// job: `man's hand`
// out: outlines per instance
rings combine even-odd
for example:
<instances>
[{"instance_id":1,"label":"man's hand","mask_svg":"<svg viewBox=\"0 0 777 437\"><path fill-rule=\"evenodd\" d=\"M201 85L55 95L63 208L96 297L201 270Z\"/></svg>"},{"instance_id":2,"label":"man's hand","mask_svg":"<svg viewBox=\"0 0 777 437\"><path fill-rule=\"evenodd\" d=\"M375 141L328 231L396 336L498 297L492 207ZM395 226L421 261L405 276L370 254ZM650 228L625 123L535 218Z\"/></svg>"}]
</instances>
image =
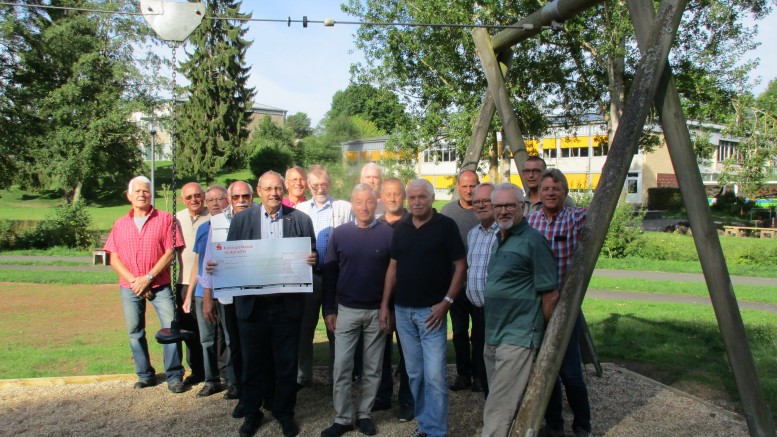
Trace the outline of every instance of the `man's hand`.
<instances>
[{"instance_id":1,"label":"man's hand","mask_svg":"<svg viewBox=\"0 0 777 437\"><path fill-rule=\"evenodd\" d=\"M190 296L187 294L184 300L182 305L182 309L184 313L189 314L192 310L192 304Z\"/></svg>"},{"instance_id":2,"label":"man's hand","mask_svg":"<svg viewBox=\"0 0 777 437\"><path fill-rule=\"evenodd\" d=\"M214 260L209 260L206 264L205 268L205 272L210 275L213 275L214 270L218 263Z\"/></svg>"},{"instance_id":3,"label":"man's hand","mask_svg":"<svg viewBox=\"0 0 777 437\"><path fill-rule=\"evenodd\" d=\"M151 280L147 276L143 275L144 276L135 276L130 282L131 288L134 293L139 297L144 299L151 297L151 293L149 287Z\"/></svg>"},{"instance_id":4,"label":"man's hand","mask_svg":"<svg viewBox=\"0 0 777 437\"><path fill-rule=\"evenodd\" d=\"M209 323L213 324L217 324L217 314L215 306L212 298L209 293L203 296L202 305L203 303L202 310L203 314L205 318Z\"/></svg>"},{"instance_id":5,"label":"man's hand","mask_svg":"<svg viewBox=\"0 0 777 437\"><path fill-rule=\"evenodd\" d=\"M325 324L328 331L334 333L336 328L336 318L337 318L336 314L332 314L324 317Z\"/></svg>"},{"instance_id":6,"label":"man's hand","mask_svg":"<svg viewBox=\"0 0 777 437\"><path fill-rule=\"evenodd\" d=\"M436 330L441 326L447 315L447 312L451 304L444 300L439 303L431 307L431 313L425 321L426 328L432 331Z\"/></svg>"},{"instance_id":7,"label":"man's hand","mask_svg":"<svg viewBox=\"0 0 777 437\"><path fill-rule=\"evenodd\" d=\"M312 252L307 256L306 260L307 264L311 266L315 266L317 263L318 258L318 254L316 252Z\"/></svg>"},{"instance_id":8,"label":"man's hand","mask_svg":"<svg viewBox=\"0 0 777 437\"><path fill-rule=\"evenodd\" d=\"M382 305L379 312L379 316L380 328L387 334L391 334L394 328L394 324L393 319L390 310Z\"/></svg>"}]
</instances>

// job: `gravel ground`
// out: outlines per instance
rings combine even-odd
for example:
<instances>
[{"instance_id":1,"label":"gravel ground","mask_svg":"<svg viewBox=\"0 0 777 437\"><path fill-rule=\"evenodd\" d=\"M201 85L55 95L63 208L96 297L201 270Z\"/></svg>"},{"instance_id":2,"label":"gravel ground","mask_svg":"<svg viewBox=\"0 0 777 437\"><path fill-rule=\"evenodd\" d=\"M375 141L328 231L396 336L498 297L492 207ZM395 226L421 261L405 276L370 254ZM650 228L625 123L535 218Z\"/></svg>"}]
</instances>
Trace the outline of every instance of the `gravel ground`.
<instances>
[{"instance_id":1,"label":"gravel ground","mask_svg":"<svg viewBox=\"0 0 777 437\"><path fill-rule=\"evenodd\" d=\"M165 384L142 390L133 390L134 375L109 378L83 377L0 381L0 436L32 435L177 436L236 435L241 421L228 416L237 401L225 401L220 394L201 399L195 397L199 387L178 395L168 392ZM591 371L587 373L592 410L593 436L748 436L747 427L742 417L705 401L670 388L615 365L605 364L603 377L597 378ZM299 392L296 417L301 429L301 436L317 436L334 418L330 389L320 384ZM449 427L451 437L479 435L483 401L481 393L451 392ZM380 436L405 436L415 429L415 422L398 423L395 409L373 414ZM281 436L280 426L266 415L258 436ZM568 427L571 420L570 411L565 411ZM319 373L316 380L321 381L323 375ZM115 380L93 382L102 379ZM358 432L346 434L356 436Z\"/></svg>"}]
</instances>

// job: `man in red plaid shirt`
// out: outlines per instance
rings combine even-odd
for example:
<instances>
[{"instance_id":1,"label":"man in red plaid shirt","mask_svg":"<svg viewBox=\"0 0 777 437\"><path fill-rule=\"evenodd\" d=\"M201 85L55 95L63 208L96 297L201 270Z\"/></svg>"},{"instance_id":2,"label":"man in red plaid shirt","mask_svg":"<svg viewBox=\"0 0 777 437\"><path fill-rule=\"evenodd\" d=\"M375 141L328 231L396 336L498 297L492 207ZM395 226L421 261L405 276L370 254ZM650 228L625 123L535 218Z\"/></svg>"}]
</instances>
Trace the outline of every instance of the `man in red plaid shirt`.
<instances>
[{"instance_id":1,"label":"man in red plaid shirt","mask_svg":"<svg viewBox=\"0 0 777 437\"><path fill-rule=\"evenodd\" d=\"M150 362L145 330L145 310L147 301L153 305L158 315L162 328L170 328L175 316L175 301L172 293L169 267L174 255L173 238L173 219L170 214L155 209L151 203L152 196L149 179L142 175L130 180L127 197L133 207L127 214L116 221L103 249L110 254L110 264L119 276L122 308L136 370L139 379L133 388L140 389L155 385L155 371ZM184 372L181 355L181 343L163 344L163 356L168 388L171 392L178 393L185 391L182 379ZM175 249L185 246L179 229L176 225Z\"/></svg>"},{"instance_id":2,"label":"man in red plaid shirt","mask_svg":"<svg viewBox=\"0 0 777 437\"><path fill-rule=\"evenodd\" d=\"M541 209L530 214L527 218L529 225L545 236L548 240L556 258L559 289L562 289L572 257L586 217L586 209L566 206L569 191L567 179L559 169L550 169L544 171L541 176L539 189ZM582 371L582 363L578 341L582 320L579 314L559 372L560 379L565 388L569 405L575 415L572 427L575 437L588 437L591 431L589 398ZM557 380L546 411L547 436L564 436L564 424L562 414L562 398L561 387Z\"/></svg>"}]
</instances>

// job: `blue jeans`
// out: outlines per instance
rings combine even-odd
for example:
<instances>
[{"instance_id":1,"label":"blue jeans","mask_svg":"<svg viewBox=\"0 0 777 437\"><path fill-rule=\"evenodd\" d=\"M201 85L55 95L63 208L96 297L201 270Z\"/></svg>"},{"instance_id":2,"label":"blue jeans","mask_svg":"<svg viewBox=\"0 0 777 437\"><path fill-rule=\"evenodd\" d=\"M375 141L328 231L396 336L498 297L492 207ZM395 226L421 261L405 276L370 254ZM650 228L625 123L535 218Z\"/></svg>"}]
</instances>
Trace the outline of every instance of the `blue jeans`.
<instances>
[{"instance_id":1,"label":"blue jeans","mask_svg":"<svg viewBox=\"0 0 777 437\"><path fill-rule=\"evenodd\" d=\"M412 394L415 401L415 414L418 424L418 429L432 437L442 437L448 433L448 394L446 364L447 326L447 319L444 319L440 327L434 330L426 329L425 321L431 313L431 307L413 308L396 305L396 326L402 346Z\"/></svg>"},{"instance_id":2,"label":"blue jeans","mask_svg":"<svg viewBox=\"0 0 777 437\"><path fill-rule=\"evenodd\" d=\"M548 405L545 416L548 426L554 430L563 430L564 424L562 413L563 404L561 386L562 382L566 392L568 404L574 414L573 431L582 430L591 432L590 411L590 404L587 389L582 370L582 362L580 352L579 335L581 328L581 317L578 316L565 354L561 365L558 378L554 386Z\"/></svg>"},{"instance_id":3,"label":"blue jeans","mask_svg":"<svg viewBox=\"0 0 777 437\"><path fill-rule=\"evenodd\" d=\"M153 380L155 376L155 371L150 362L148 347L145 330L145 321L146 299L139 298L131 289L120 287L122 308L127 332L129 337L131 350L137 374L140 380L147 381ZM153 292L153 296L148 300L153 306L159 318L161 328L170 328L175 315L174 297L170 286L164 286ZM168 382L181 381L184 373L182 362L182 352L180 343L162 345L165 370Z\"/></svg>"},{"instance_id":4,"label":"blue jeans","mask_svg":"<svg viewBox=\"0 0 777 437\"><path fill-rule=\"evenodd\" d=\"M212 324L206 320L203 310L203 298L194 296L194 299L199 336L199 342L201 343L203 358L203 364L205 384L214 385L218 385L220 382L217 358L216 337L216 333L218 321ZM215 301L214 305L219 304Z\"/></svg>"}]
</instances>

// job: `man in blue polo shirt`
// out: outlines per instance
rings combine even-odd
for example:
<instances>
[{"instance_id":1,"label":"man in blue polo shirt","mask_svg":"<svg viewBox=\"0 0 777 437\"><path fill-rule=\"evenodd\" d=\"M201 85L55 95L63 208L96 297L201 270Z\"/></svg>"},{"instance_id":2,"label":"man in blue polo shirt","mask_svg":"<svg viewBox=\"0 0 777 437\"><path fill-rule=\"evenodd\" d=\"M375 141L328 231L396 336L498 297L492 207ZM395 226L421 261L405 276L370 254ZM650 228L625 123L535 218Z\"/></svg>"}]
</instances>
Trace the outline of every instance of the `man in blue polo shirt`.
<instances>
[{"instance_id":1,"label":"man in blue polo shirt","mask_svg":"<svg viewBox=\"0 0 777 437\"><path fill-rule=\"evenodd\" d=\"M453 220L438 213L433 209L434 191L432 184L422 178L411 182L407 188L407 199L411 215L400 220L395 227L391 248L392 258L387 272L381 309L381 326L386 332L390 332L390 301L395 292L395 305L396 327L402 344L412 394L415 401L415 411L418 427L412 435L419 436L442 437L448 433L448 391L446 374L447 313L458 294L463 288L466 274L466 253L457 225Z\"/></svg>"}]
</instances>

